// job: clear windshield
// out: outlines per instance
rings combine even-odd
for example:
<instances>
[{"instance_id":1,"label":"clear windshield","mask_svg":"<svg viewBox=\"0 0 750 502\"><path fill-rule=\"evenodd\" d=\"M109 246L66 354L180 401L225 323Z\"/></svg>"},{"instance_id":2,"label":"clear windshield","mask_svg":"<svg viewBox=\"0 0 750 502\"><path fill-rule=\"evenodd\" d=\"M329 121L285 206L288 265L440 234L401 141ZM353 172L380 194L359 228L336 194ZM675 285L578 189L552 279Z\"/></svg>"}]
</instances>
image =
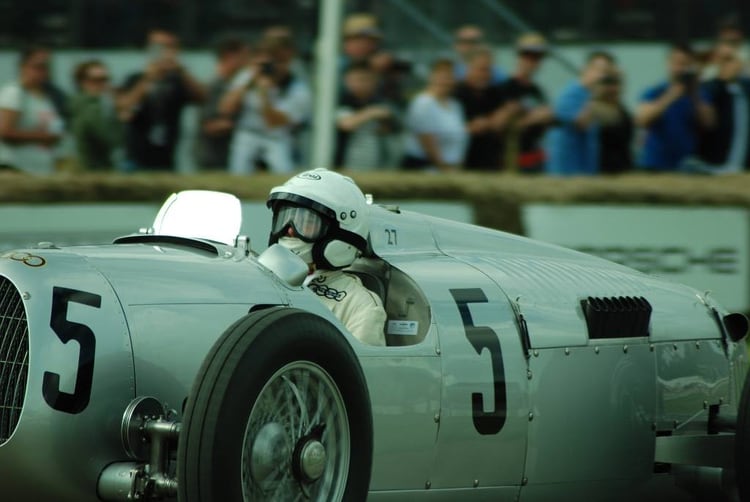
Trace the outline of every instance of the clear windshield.
<instances>
[{"instance_id":1,"label":"clear windshield","mask_svg":"<svg viewBox=\"0 0 750 502\"><path fill-rule=\"evenodd\" d=\"M239 199L233 195L221 192L211 191L191 190L172 194L162 206L153 223L154 234L204 239L225 244L232 245L240 231L242 220L242 213Z\"/></svg>"}]
</instances>

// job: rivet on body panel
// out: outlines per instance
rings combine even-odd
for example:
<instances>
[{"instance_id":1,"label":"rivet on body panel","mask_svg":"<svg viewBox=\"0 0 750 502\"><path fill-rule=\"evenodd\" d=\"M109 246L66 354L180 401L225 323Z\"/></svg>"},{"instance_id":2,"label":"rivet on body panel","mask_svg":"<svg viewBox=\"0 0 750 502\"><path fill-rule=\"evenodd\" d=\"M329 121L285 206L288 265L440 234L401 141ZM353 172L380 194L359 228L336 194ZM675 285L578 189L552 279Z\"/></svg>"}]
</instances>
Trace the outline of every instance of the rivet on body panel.
<instances>
[{"instance_id":1,"label":"rivet on body panel","mask_svg":"<svg viewBox=\"0 0 750 502\"><path fill-rule=\"evenodd\" d=\"M565 354L565 355L569 355L570 353L570 349L566 347L564 350Z\"/></svg>"},{"instance_id":2,"label":"rivet on body panel","mask_svg":"<svg viewBox=\"0 0 750 502\"><path fill-rule=\"evenodd\" d=\"M533 412L529 412L528 416L528 420L531 421L533 420L534 416Z\"/></svg>"},{"instance_id":3,"label":"rivet on body panel","mask_svg":"<svg viewBox=\"0 0 750 502\"><path fill-rule=\"evenodd\" d=\"M624 345L623 348L623 352L626 353L628 352L628 345Z\"/></svg>"},{"instance_id":4,"label":"rivet on body panel","mask_svg":"<svg viewBox=\"0 0 750 502\"><path fill-rule=\"evenodd\" d=\"M30 300L31 296L29 292L24 292L22 295L22 299L25 300Z\"/></svg>"},{"instance_id":5,"label":"rivet on body panel","mask_svg":"<svg viewBox=\"0 0 750 502\"><path fill-rule=\"evenodd\" d=\"M708 409L708 402L704 400L703 403L703 407L704 409Z\"/></svg>"},{"instance_id":6,"label":"rivet on body panel","mask_svg":"<svg viewBox=\"0 0 750 502\"><path fill-rule=\"evenodd\" d=\"M437 412L434 416L434 421L435 423L439 423L440 421L440 414L438 413Z\"/></svg>"},{"instance_id":7,"label":"rivet on body panel","mask_svg":"<svg viewBox=\"0 0 750 502\"><path fill-rule=\"evenodd\" d=\"M430 489L431 485L431 483L428 479L428 481L426 481L425 485L425 489Z\"/></svg>"},{"instance_id":8,"label":"rivet on body panel","mask_svg":"<svg viewBox=\"0 0 750 502\"><path fill-rule=\"evenodd\" d=\"M673 344L673 348L675 351L678 350L678 346L677 344Z\"/></svg>"},{"instance_id":9,"label":"rivet on body panel","mask_svg":"<svg viewBox=\"0 0 750 502\"><path fill-rule=\"evenodd\" d=\"M439 355L441 354L441 351L439 347L436 347L435 350L436 354Z\"/></svg>"},{"instance_id":10,"label":"rivet on body panel","mask_svg":"<svg viewBox=\"0 0 750 502\"><path fill-rule=\"evenodd\" d=\"M600 350L599 347L594 347L594 350L595 354L599 354Z\"/></svg>"},{"instance_id":11,"label":"rivet on body panel","mask_svg":"<svg viewBox=\"0 0 750 502\"><path fill-rule=\"evenodd\" d=\"M538 350L534 350L533 353L534 357L539 357L539 352Z\"/></svg>"},{"instance_id":12,"label":"rivet on body panel","mask_svg":"<svg viewBox=\"0 0 750 502\"><path fill-rule=\"evenodd\" d=\"M652 353L655 349L655 345L654 344L651 344L650 343L649 348Z\"/></svg>"},{"instance_id":13,"label":"rivet on body panel","mask_svg":"<svg viewBox=\"0 0 750 502\"><path fill-rule=\"evenodd\" d=\"M479 481L480 480L476 479L473 481L473 485L475 488L479 486Z\"/></svg>"},{"instance_id":14,"label":"rivet on body panel","mask_svg":"<svg viewBox=\"0 0 750 502\"><path fill-rule=\"evenodd\" d=\"M528 483L528 479L529 478L525 477L523 478L522 479L522 483L521 481L522 486L526 486Z\"/></svg>"},{"instance_id":15,"label":"rivet on body panel","mask_svg":"<svg viewBox=\"0 0 750 502\"><path fill-rule=\"evenodd\" d=\"M700 341L696 341L695 343L696 349L698 349L699 351L700 347Z\"/></svg>"},{"instance_id":16,"label":"rivet on body panel","mask_svg":"<svg viewBox=\"0 0 750 502\"><path fill-rule=\"evenodd\" d=\"M527 379L531 380L532 378L532 374L531 370L527 370Z\"/></svg>"}]
</instances>

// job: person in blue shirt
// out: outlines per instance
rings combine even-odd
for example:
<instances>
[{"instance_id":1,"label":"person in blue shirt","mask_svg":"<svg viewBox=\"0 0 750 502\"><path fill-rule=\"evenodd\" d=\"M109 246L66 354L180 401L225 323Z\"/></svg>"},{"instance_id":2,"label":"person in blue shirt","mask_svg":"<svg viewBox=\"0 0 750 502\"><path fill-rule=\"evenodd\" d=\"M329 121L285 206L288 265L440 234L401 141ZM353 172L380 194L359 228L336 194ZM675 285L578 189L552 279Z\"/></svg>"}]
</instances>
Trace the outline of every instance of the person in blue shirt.
<instances>
[{"instance_id":1,"label":"person in blue shirt","mask_svg":"<svg viewBox=\"0 0 750 502\"><path fill-rule=\"evenodd\" d=\"M646 129L644 144L639 159L639 165L644 168L657 171L675 171L680 169L683 162L696 153L700 133L711 128L715 121L714 111L705 94L699 85L695 56L691 48L687 45L679 44L671 47L667 61L668 79L645 90L635 114L636 125Z\"/></svg>"},{"instance_id":2,"label":"person in blue shirt","mask_svg":"<svg viewBox=\"0 0 750 502\"><path fill-rule=\"evenodd\" d=\"M613 56L606 52L596 51L589 55L578 80L572 82L563 90L554 103L553 109L556 125L549 134L547 173L555 175L587 175L596 174L599 169L599 152L598 119L595 108L592 104L592 92L598 83L612 70L615 62Z\"/></svg>"}]
</instances>

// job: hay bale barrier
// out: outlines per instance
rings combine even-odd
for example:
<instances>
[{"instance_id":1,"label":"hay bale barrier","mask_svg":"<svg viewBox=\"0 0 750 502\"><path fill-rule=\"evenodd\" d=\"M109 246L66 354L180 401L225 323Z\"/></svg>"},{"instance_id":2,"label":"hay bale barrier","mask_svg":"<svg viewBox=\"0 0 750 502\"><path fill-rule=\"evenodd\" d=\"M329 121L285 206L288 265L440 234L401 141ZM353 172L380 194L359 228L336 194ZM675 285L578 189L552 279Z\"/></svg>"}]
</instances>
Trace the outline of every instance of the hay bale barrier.
<instances>
[{"instance_id":1,"label":"hay bale barrier","mask_svg":"<svg viewBox=\"0 0 750 502\"><path fill-rule=\"evenodd\" d=\"M521 207L527 203L567 204L654 205L750 208L750 173L714 177L702 176L634 174L608 177L560 178L506 174L455 173L449 174L406 173L389 171L373 173L347 173L355 179L364 192L373 194L376 200L440 200L465 202L473 206L478 224L521 234ZM244 200L264 200L272 187L284 182L286 175L257 174L249 177L238 177L220 173L186 175L162 174L133 174L67 173L46 177L35 177L9 172L0 172L0 203L55 203L160 202L173 192L190 189L218 190L232 193Z\"/></svg>"}]
</instances>

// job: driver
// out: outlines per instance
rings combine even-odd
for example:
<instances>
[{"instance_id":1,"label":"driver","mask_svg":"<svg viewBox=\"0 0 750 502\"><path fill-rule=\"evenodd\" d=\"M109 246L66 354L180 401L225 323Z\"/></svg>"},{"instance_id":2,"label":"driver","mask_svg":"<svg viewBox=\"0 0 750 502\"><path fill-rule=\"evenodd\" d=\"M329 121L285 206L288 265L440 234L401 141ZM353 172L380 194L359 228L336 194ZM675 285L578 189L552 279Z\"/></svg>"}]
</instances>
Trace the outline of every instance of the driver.
<instances>
[{"instance_id":1,"label":"driver","mask_svg":"<svg viewBox=\"0 0 750 502\"><path fill-rule=\"evenodd\" d=\"M301 257L311 268L305 283L341 321L354 336L365 344L385 346L384 328L386 314L380 298L364 286L358 277L340 270L350 265L366 248L369 229L368 206L364 195L351 178L343 176L335 172L320 168L296 175L283 184L271 190L267 204L274 211L269 244L279 243Z\"/></svg>"}]
</instances>

